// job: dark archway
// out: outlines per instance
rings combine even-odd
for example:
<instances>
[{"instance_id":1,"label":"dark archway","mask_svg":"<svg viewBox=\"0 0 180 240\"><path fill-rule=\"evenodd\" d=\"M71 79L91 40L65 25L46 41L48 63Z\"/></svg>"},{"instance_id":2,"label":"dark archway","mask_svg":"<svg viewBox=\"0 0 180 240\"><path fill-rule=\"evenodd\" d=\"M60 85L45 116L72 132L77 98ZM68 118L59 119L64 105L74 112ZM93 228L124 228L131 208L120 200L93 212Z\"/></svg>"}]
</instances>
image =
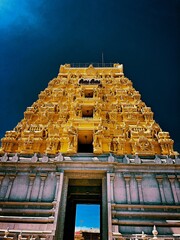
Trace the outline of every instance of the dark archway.
<instances>
[{"instance_id":1,"label":"dark archway","mask_svg":"<svg viewBox=\"0 0 180 240\"><path fill-rule=\"evenodd\" d=\"M81 144L79 141L78 146L78 153L93 153L93 144L92 143L90 144Z\"/></svg>"},{"instance_id":2,"label":"dark archway","mask_svg":"<svg viewBox=\"0 0 180 240\"><path fill-rule=\"evenodd\" d=\"M93 131L91 130L79 130L78 137L78 153L93 153Z\"/></svg>"}]
</instances>

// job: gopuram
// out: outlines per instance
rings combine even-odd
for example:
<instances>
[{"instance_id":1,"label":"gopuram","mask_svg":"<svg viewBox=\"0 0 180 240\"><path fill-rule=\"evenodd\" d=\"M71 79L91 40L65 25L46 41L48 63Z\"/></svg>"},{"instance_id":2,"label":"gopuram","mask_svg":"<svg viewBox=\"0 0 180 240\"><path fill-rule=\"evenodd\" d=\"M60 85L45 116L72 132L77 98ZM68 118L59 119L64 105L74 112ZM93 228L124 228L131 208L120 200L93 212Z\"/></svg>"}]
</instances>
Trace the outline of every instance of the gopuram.
<instances>
[{"instance_id":1,"label":"gopuram","mask_svg":"<svg viewBox=\"0 0 180 240\"><path fill-rule=\"evenodd\" d=\"M155 239L172 240L179 239L180 233L180 161L178 153L173 150L173 142L168 132L164 132L154 120L152 111L141 99L140 93L134 89L131 81L123 75L123 64L78 66L67 64L61 66L58 76L50 81L46 89L39 94L37 101L27 108L22 119L12 131L7 131L2 141L0 152L0 233L1 239L41 239L74 240L76 205L84 203L91 204L99 204L101 209L100 240L125 239L133 239L134 234L142 234L140 239Z\"/></svg>"}]
</instances>

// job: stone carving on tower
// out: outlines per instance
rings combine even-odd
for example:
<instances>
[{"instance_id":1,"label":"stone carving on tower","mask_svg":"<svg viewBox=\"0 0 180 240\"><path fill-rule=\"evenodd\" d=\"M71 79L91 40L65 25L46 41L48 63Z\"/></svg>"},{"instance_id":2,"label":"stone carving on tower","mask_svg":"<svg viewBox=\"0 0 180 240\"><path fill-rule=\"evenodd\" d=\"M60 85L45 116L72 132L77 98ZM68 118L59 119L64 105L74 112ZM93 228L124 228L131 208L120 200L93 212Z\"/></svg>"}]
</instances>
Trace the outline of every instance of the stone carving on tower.
<instances>
[{"instance_id":1,"label":"stone carving on tower","mask_svg":"<svg viewBox=\"0 0 180 240\"><path fill-rule=\"evenodd\" d=\"M132 82L123 74L123 66L119 64L114 64L113 68L96 68L91 65L87 68L72 68L69 64L61 65L58 76L50 81L47 88L39 94L38 100L31 105L33 106L27 108L24 114L24 119L11 131L7 131L2 141L1 153L25 153L30 154L39 153L44 154L73 153L77 153L79 144L84 145L91 144L93 149L93 153L100 154L112 152L113 154L122 155L127 154L150 155L162 154L163 155L174 155L173 145L173 141L170 137L168 132L163 132L153 118L153 113L150 108L142 101L140 93L134 89Z\"/></svg>"}]
</instances>

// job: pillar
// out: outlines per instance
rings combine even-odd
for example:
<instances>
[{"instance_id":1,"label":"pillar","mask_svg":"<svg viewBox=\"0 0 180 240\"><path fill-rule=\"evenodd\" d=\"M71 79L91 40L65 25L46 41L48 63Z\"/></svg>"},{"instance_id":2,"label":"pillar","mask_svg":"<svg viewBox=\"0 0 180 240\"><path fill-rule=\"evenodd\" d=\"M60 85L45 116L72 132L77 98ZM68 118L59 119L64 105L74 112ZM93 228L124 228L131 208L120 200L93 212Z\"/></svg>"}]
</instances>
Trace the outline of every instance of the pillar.
<instances>
[{"instance_id":1,"label":"pillar","mask_svg":"<svg viewBox=\"0 0 180 240\"><path fill-rule=\"evenodd\" d=\"M168 175L168 178L170 182L173 195L175 204L178 204L178 199L176 190L175 185L175 176L173 175Z\"/></svg>"},{"instance_id":2,"label":"pillar","mask_svg":"<svg viewBox=\"0 0 180 240\"><path fill-rule=\"evenodd\" d=\"M53 203L54 205L55 215L54 219L55 217L54 222L54 228L53 230L55 234L55 232L57 227L58 217L59 217L58 215L60 207L61 200L62 196L63 180L64 176L64 172L57 172L56 175L56 188L55 195Z\"/></svg>"},{"instance_id":3,"label":"pillar","mask_svg":"<svg viewBox=\"0 0 180 240\"><path fill-rule=\"evenodd\" d=\"M177 175L177 179L179 184L180 184L180 175ZM180 203L180 194L177 194L179 201ZM176 190L177 192L177 187ZM180 192L180 189L179 190Z\"/></svg>"},{"instance_id":4,"label":"pillar","mask_svg":"<svg viewBox=\"0 0 180 240\"><path fill-rule=\"evenodd\" d=\"M128 204L131 204L131 200L130 189L130 182L131 176L126 174L124 174L125 184L126 182L126 188L127 200Z\"/></svg>"},{"instance_id":5,"label":"pillar","mask_svg":"<svg viewBox=\"0 0 180 240\"><path fill-rule=\"evenodd\" d=\"M9 177L9 182L8 187L4 200L8 200L10 195L13 183L14 180L16 176L15 174L10 174Z\"/></svg>"},{"instance_id":6,"label":"pillar","mask_svg":"<svg viewBox=\"0 0 180 240\"><path fill-rule=\"evenodd\" d=\"M46 176L47 178L47 174L45 173L41 173L40 175L41 179L40 188L38 196L38 201L41 201L44 187Z\"/></svg>"},{"instance_id":7,"label":"pillar","mask_svg":"<svg viewBox=\"0 0 180 240\"><path fill-rule=\"evenodd\" d=\"M110 186L111 198L111 202L114 203L114 180L115 174L111 174L110 177Z\"/></svg>"},{"instance_id":8,"label":"pillar","mask_svg":"<svg viewBox=\"0 0 180 240\"><path fill-rule=\"evenodd\" d=\"M30 182L29 183L28 190L26 198L26 201L29 201L31 194L34 181L34 180L36 176L36 174L30 174L29 176Z\"/></svg>"},{"instance_id":9,"label":"pillar","mask_svg":"<svg viewBox=\"0 0 180 240\"><path fill-rule=\"evenodd\" d=\"M138 185L138 189L139 199L140 204L144 204L143 194L142 189L142 183L141 185L142 181L142 175L135 175L135 177L137 181Z\"/></svg>"},{"instance_id":10,"label":"pillar","mask_svg":"<svg viewBox=\"0 0 180 240\"><path fill-rule=\"evenodd\" d=\"M157 178L160 193L162 203L165 204L166 204L166 202L163 186L162 184L163 180L163 176L161 175L156 175L156 180Z\"/></svg>"},{"instance_id":11,"label":"pillar","mask_svg":"<svg viewBox=\"0 0 180 240\"><path fill-rule=\"evenodd\" d=\"M64 176L63 187L62 195L61 199L60 208L61 211L59 211L59 218L60 216L58 227L59 225L59 229L57 229L58 233L58 235L59 235L57 239L62 240L63 240L64 232L64 225L65 221L66 207L67 200L68 188L68 184L69 180L67 176Z\"/></svg>"},{"instance_id":12,"label":"pillar","mask_svg":"<svg viewBox=\"0 0 180 240\"><path fill-rule=\"evenodd\" d=\"M5 176L5 173L0 173L0 191L1 189L3 180ZM2 197L0 193L0 200L2 200Z\"/></svg>"},{"instance_id":13,"label":"pillar","mask_svg":"<svg viewBox=\"0 0 180 240\"><path fill-rule=\"evenodd\" d=\"M111 182L110 177L111 179L111 173L107 172L107 201L108 207L107 205L108 211L108 240L112 240L112 221L111 206Z\"/></svg>"},{"instance_id":14,"label":"pillar","mask_svg":"<svg viewBox=\"0 0 180 240\"><path fill-rule=\"evenodd\" d=\"M102 179L102 216L101 227L101 231L102 239L107 239L108 233L108 227L107 229L108 223L108 216L107 199L107 178L105 175Z\"/></svg>"}]
</instances>

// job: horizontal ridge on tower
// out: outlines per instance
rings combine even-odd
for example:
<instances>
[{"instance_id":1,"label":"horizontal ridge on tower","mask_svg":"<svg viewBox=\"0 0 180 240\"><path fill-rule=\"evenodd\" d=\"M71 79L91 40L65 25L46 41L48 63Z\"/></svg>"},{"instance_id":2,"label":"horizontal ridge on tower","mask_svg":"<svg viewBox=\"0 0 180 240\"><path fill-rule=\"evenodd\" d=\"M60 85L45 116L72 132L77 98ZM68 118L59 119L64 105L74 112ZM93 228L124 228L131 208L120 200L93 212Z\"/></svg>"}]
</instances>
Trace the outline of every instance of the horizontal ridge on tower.
<instances>
[{"instance_id":1,"label":"horizontal ridge on tower","mask_svg":"<svg viewBox=\"0 0 180 240\"><path fill-rule=\"evenodd\" d=\"M72 63L68 64L71 66L69 67L76 68L80 68L89 67L89 65L92 65L94 67L115 67L113 66L117 63L95 63L91 62L93 63Z\"/></svg>"}]
</instances>

